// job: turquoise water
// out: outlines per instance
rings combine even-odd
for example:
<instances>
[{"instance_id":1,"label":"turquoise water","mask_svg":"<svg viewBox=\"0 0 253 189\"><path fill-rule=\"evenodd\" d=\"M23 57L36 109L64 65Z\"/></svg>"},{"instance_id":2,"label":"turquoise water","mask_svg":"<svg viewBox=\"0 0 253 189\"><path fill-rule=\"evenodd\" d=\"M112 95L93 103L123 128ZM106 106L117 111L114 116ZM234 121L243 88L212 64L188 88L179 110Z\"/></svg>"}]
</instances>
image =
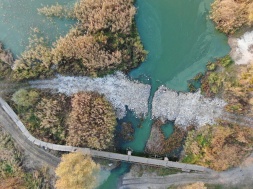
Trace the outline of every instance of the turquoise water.
<instances>
[{"instance_id":1,"label":"turquoise water","mask_svg":"<svg viewBox=\"0 0 253 189\"><path fill-rule=\"evenodd\" d=\"M161 128L166 139L170 138L169 137L173 132L174 123L170 122L168 123L167 123L161 126Z\"/></svg>"},{"instance_id":2,"label":"turquoise water","mask_svg":"<svg viewBox=\"0 0 253 189\"><path fill-rule=\"evenodd\" d=\"M216 31L211 21L207 19L208 13L212 0L137 0L138 14L136 18L138 29L145 47L149 52L148 59L139 68L132 71L130 75L134 78L142 74L150 76L153 81L153 87L157 87L162 84L172 89L185 91L187 86L185 82L201 71L204 71L205 65L208 61L214 58L226 55L230 50L227 44L227 38Z\"/></svg>"},{"instance_id":3,"label":"turquoise water","mask_svg":"<svg viewBox=\"0 0 253 189\"><path fill-rule=\"evenodd\" d=\"M43 35L47 38L50 44L52 42L61 35L65 35L70 27L75 22L69 20L59 19L55 18L50 20L45 17L45 16L37 14L37 8L41 8L44 5L51 5L57 3L65 5L69 5L73 4L76 0L61 0L57 1L53 0L0 0L0 40L5 46L7 48L11 49L15 56L20 55L25 49L28 43L28 39L31 33L32 28L38 28Z\"/></svg>"},{"instance_id":4,"label":"turquoise water","mask_svg":"<svg viewBox=\"0 0 253 189\"><path fill-rule=\"evenodd\" d=\"M227 54L230 50L227 44L227 38L215 30L211 21L207 19L210 3L214 0L137 0L138 13L136 17L137 24L144 46L149 52L148 58L141 66L134 70L129 74L131 77L152 85L152 90L150 99L149 109L151 109L151 104L154 93L160 85L164 85L174 90L187 91L187 81L199 72L203 72L205 68L205 64L209 61ZM0 39L6 47L11 49L13 53L17 56L23 51L28 43L28 38L31 32L31 28L37 27L51 42L61 35L65 34L74 22L61 19L54 19L50 21L43 16L37 14L37 8L42 7L42 4L47 5L55 4L58 1L52 0L0 0ZM151 111L145 120L137 120L131 112L126 119L134 124L135 130L135 140L122 146L123 149L129 147L133 149L135 153L143 152L147 140L148 140L152 123L151 116ZM111 175L108 179L99 189L112 189L117 187L117 180L122 174L128 170L127 164L112 171ZM74 0L58 0L59 4L73 4ZM169 127L165 127L164 134L170 136Z\"/></svg>"},{"instance_id":5,"label":"turquoise water","mask_svg":"<svg viewBox=\"0 0 253 189\"><path fill-rule=\"evenodd\" d=\"M138 79L144 75L149 78L152 87L150 103L155 92L159 86L164 85L174 90L183 91L187 91L187 81L194 77L198 72L204 72L207 62L216 58L226 55L230 50L228 45L226 36L216 31L212 22L207 18L212 0L137 0L138 13L136 17L137 24L140 35L145 48L149 53L146 61L130 73L131 78ZM124 145L124 147L130 147L137 152L142 152L149 137L152 123L150 112L148 118L143 121L141 128L136 129L135 136L136 140Z\"/></svg>"}]
</instances>

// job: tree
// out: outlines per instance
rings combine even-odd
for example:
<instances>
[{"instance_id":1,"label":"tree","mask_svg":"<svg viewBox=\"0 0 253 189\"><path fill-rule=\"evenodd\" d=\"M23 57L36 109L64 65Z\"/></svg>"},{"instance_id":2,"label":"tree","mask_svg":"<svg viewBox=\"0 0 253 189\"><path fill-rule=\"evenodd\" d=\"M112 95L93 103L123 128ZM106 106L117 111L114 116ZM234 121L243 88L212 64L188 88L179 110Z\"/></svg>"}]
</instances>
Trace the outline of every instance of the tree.
<instances>
[{"instance_id":1,"label":"tree","mask_svg":"<svg viewBox=\"0 0 253 189\"><path fill-rule=\"evenodd\" d=\"M99 149L104 149L108 148L111 144L113 140L116 123L116 118L115 113L110 103L102 96L96 93L88 92L83 93L78 93L73 96L71 102L72 108L71 112L67 121L68 129L69 131L67 139L67 144L75 146L88 147Z\"/></svg>"},{"instance_id":2,"label":"tree","mask_svg":"<svg viewBox=\"0 0 253 189\"><path fill-rule=\"evenodd\" d=\"M13 100L17 105L25 107L30 107L32 106L38 101L39 97L39 93L34 90L30 90L30 91L23 89L21 89L19 90L13 94L12 98L12 102Z\"/></svg>"},{"instance_id":3,"label":"tree","mask_svg":"<svg viewBox=\"0 0 253 189\"><path fill-rule=\"evenodd\" d=\"M233 0L215 0L215 1L212 5L211 15L211 19L214 21L217 26L217 29L227 34L233 34L235 31L248 23L250 23L249 19L250 19L249 13L250 9L248 9L250 1L251 0L243 0L239 1Z\"/></svg>"},{"instance_id":4,"label":"tree","mask_svg":"<svg viewBox=\"0 0 253 189\"><path fill-rule=\"evenodd\" d=\"M249 155L252 150L253 140L253 129L249 127L241 126L223 121L216 125L207 125L200 128L196 131L191 131L188 135L185 144L184 149L186 154L182 162L189 163L198 164L203 166L207 166L215 170L219 171L223 171L229 168L237 166Z\"/></svg>"},{"instance_id":5,"label":"tree","mask_svg":"<svg viewBox=\"0 0 253 189\"><path fill-rule=\"evenodd\" d=\"M99 170L99 165L98 165L92 160L90 156L86 155L84 155L81 153L71 153L69 154L63 155L60 163L56 169L55 172L58 177L59 177L55 185L56 189L92 189L95 187L96 183L96 174Z\"/></svg>"}]
</instances>

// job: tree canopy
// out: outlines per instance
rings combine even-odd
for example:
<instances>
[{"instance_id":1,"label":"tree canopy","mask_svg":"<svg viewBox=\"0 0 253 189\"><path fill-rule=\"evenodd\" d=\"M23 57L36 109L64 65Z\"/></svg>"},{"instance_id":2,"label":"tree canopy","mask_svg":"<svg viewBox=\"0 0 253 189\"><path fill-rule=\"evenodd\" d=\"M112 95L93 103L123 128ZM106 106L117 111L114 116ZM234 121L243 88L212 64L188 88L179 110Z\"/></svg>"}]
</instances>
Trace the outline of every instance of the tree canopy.
<instances>
[{"instance_id":1,"label":"tree canopy","mask_svg":"<svg viewBox=\"0 0 253 189\"><path fill-rule=\"evenodd\" d=\"M56 189L94 189L94 188L96 184L96 174L99 170L99 166L92 160L90 156L86 155L84 155L81 153L69 153L71 154L66 154L62 156L61 161L57 168L56 168L55 172L58 178L55 185Z\"/></svg>"},{"instance_id":2,"label":"tree canopy","mask_svg":"<svg viewBox=\"0 0 253 189\"><path fill-rule=\"evenodd\" d=\"M115 113L112 107L108 101L102 96L96 93L88 92L83 93L78 93L74 95L71 100L72 109L70 113L69 117L67 121L68 129L69 131L67 139L67 144L75 146L84 146L99 149L105 149L112 144L114 136L114 132L116 124L116 118Z\"/></svg>"}]
</instances>

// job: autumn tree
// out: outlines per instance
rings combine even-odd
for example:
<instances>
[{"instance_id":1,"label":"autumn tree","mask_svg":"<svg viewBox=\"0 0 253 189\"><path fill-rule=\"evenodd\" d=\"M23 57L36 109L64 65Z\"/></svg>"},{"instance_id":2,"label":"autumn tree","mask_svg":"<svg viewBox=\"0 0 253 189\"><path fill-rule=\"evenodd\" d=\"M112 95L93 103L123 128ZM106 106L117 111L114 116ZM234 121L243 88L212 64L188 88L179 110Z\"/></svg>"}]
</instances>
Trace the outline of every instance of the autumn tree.
<instances>
[{"instance_id":1,"label":"autumn tree","mask_svg":"<svg viewBox=\"0 0 253 189\"><path fill-rule=\"evenodd\" d=\"M197 164L210 167L211 168L218 171L222 171L232 167L237 166L248 156L250 151L252 151L253 139L253 128L240 126L223 121L216 125L210 125L204 126L198 130L190 132L187 137L185 144L185 157L183 158L183 162Z\"/></svg>"},{"instance_id":2,"label":"autumn tree","mask_svg":"<svg viewBox=\"0 0 253 189\"><path fill-rule=\"evenodd\" d=\"M239 1L235 0L215 0L213 4L212 5L211 14L211 18L215 23L217 26L216 28L221 31L227 34L232 34L238 29L247 24L252 24L251 20L252 10L250 7L252 7L252 1L250 0L243 0Z\"/></svg>"},{"instance_id":3,"label":"autumn tree","mask_svg":"<svg viewBox=\"0 0 253 189\"><path fill-rule=\"evenodd\" d=\"M84 93L78 93L73 96L71 102L72 109L70 113L69 117L67 121L68 129L69 131L67 139L67 144L75 146L84 146L99 149L105 149L109 147L112 143L114 135L114 132L116 124L116 118L115 113L110 103L102 96L96 93L90 92L86 92Z\"/></svg>"},{"instance_id":4,"label":"autumn tree","mask_svg":"<svg viewBox=\"0 0 253 189\"><path fill-rule=\"evenodd\" d=\"M66 122L66 117L69 112L70 101L69 97L68 97L63 94L52 94L47 92L43 92L39 90L30 89L28 90L24 89L20 89L20 90L14 93L12 97L14 108L17 112L22 121L26 126L29 131L34 137L38 138L43 141L48 142L60 144L66 144L66 129L67 131Z\"/></svg>"},{"instance_id":5,"label":"autumn tree","mask_svg":"<svg viewBox=\"0 0 253 189\"><path fill-rule=\"evenodd\" d=\"M29 39L29 44L19 58L15 60L13 67L13 79L18 80L33 78L36 78L40 76L45 77L45 76L50 74L52 70L50 72L50 69L52 65L52 58L53 56L51 52L51 47L49 47L47 42L44 37L40 36L38 32L34 32L34 33Z\"/></svg>"},{"instance_id":6,"label":"autumn tree","mask_svg":"<svg viewBox=\"0 0 253 189\"><path fill-rule=\"evenodd\" d=\"M11 52L7 50L5 50L1 42L0 43L0 80L3 79L9 78L11 73L11 66L13 65L14 59Z\"/></svg>"},{"instance_id":7,"label":"autumn tree","mask_svg":"<svg viewBox=\"0 0 253 189\"><path fill-rule=\"evenodd\" d=\"M65 144L66 130L65 124L66 118L65 120L66 115L68 112L68 108L65 107L69 105L67 96L60 94L58 94L51 97L46 96L46 95L42 97L36 105L34 109L34 115L39 121L39 131L38 128L31 128L34 134L38 137L44 141L51 142L55 143L56 142L59 144Z\"/></svg>"},{"instance_id":8,"label":"autumn tree","mask_svg":"<svg viewBox=\"0 0 253 189\"><path fill-rule=\"evenodd\" d=\"M61 161L57 168L56 168L55 172L58 178L55 185L56 189L92 189L95 187L96 183L96 174L99 170L99 166L92 160L90 156L86 155L84 155L81 153L69 153L71 154L66 154L62 156Z\"/></svg>"}]
</instances>

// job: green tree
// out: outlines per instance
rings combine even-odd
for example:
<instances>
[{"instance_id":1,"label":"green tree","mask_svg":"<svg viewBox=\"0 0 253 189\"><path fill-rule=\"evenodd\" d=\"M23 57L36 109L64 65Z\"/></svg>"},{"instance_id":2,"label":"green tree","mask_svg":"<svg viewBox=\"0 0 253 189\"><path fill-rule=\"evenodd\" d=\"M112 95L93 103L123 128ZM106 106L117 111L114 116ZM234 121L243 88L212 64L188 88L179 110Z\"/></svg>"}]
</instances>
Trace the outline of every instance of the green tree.
<instances>
[{"instance_id":1,"label":"green tree","mask_svg":"<svg viewBox=\"0 0 253 189\"><path fill-rule=\"evenodd\" d=\"M17 105L25 107L30 107L32 106L38 101L39 97L39 93L34 90L30 90L30 91L23 89L21 89L19 90L13 94L12 98L12 102L13 100Z\"/></svg>"}]
</instances>

